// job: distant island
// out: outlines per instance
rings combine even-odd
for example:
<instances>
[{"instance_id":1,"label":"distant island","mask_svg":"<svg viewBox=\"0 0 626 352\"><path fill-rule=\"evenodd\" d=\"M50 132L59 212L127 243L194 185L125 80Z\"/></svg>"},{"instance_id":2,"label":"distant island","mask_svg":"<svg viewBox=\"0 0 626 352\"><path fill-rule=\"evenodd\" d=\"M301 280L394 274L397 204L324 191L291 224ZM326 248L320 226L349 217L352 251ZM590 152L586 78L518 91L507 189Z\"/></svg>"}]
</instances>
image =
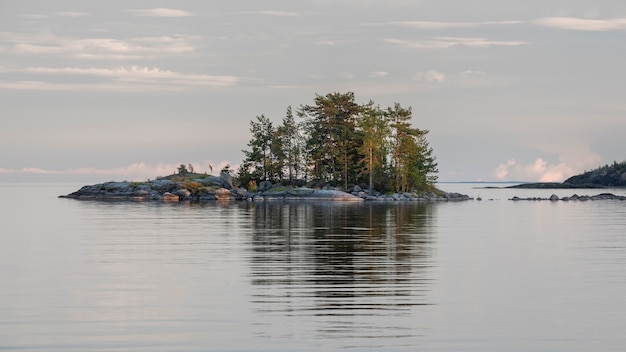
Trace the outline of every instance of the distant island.
<instances>
[{"instance_id":1,"label":"distant island","mask_svg":"<svg viewBox=\"0 0 626 352\"><path fill-rule=\"evenodd\" d=\"M626 187L626 161L620 163L616 162L602 166L596 169L571 177L560 183L555 182L545 183L526 183L507 187L505 188L526 189L592 189L613 188ZM542 200L559 201L576 201L599 200L626 200L626 196L615 195L611 193L601 193L593 196L580 196L576 194L570 196L562 197L552 194L549 198L533 197L528 197L524 198L515 196L509 200L515 201L526 200L535 201Z\"/></svg>"},{"instance_id":2,"label":"distant island","mask_svg":"<svg viewBox=\"0 0 626 352\"><path fill-rule=\"evenodd\" d=\"M573 189L586 188L590 189L605 188L613 188L626 187L626 161L614 162L583 173L578 175L572 176L561 183L555 182L524 183L507 187L508 188L537 189Z\"/></svg>"}]
</instances>

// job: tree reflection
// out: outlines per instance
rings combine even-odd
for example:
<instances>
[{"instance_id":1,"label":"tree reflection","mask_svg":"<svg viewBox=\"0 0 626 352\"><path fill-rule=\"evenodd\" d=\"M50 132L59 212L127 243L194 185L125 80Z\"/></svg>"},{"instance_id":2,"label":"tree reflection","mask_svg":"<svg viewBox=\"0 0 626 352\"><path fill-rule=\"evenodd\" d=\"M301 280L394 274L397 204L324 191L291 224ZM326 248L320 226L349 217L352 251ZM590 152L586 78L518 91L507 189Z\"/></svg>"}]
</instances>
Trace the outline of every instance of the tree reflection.
<instances>
[{"instance_id":1,"label":"tree reflection","mask_svg":"<svg viewBox=\"0 0 626 352\"><path fill-rule=\"evenodd\" d=\"M308 202L278 203L267 202L250 204L251 226L251 276L254 289L253 300L257 311L269 315L352 316L371 316L409 314L413 306L429 304L426 295L430 278L429 269L432 265L432 240L431 231L436 205L416 203L401 204L387 203L350 204L334 202Z\"/></svg>"}]
</instances>

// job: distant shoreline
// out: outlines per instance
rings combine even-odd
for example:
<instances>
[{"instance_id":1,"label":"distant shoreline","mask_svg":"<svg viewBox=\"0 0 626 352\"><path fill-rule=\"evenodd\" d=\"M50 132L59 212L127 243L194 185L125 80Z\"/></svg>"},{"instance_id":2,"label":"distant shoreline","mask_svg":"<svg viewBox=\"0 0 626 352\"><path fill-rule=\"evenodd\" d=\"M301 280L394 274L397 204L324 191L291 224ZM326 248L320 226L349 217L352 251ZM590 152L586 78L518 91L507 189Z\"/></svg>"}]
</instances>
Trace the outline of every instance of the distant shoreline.
<instances>
[{"instance_id":1,"label":"distant shoreline","mask_svg":"<svg viewBox=\"0 0 626 352\"><path fill-rule=\"evenodd\" d=\"M515 185L503 187L487 187L490 188L494 188L517 189L599 189L614 188L612 187L603 185L595 184L573 184L569 183L549 182L535 182L531 183L523 183Z\"/></svg>"}]
</instances>

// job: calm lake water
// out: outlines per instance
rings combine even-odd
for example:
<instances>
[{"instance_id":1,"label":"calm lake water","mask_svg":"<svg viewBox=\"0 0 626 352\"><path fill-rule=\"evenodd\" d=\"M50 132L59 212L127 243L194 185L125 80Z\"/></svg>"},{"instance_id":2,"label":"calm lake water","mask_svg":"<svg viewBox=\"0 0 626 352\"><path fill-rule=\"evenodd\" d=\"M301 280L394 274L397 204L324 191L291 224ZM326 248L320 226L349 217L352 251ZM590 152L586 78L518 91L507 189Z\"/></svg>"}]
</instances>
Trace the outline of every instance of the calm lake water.
<instances>
[{"instance_id":1,"label":"calm lake water","mask_svg":"<svg viewBox=\"0 0 626 352\"><path fill-rule=\"evenodd\" d=\"M509 201L510 196L595 195L599 190L529 190L475 189L473 184L441 184L441 188L480 197L484 200L455 203L370 203L360 204L299 202L178 204L88 202L56 198L80 188L81 184L0 184L2 227L0 235L0 350L15 351L310 351L327 350L376 351L620 351L626 347L626 201L551 202ZM624 196L626 189L609 190Z\"/></svg>"}]
</instances>

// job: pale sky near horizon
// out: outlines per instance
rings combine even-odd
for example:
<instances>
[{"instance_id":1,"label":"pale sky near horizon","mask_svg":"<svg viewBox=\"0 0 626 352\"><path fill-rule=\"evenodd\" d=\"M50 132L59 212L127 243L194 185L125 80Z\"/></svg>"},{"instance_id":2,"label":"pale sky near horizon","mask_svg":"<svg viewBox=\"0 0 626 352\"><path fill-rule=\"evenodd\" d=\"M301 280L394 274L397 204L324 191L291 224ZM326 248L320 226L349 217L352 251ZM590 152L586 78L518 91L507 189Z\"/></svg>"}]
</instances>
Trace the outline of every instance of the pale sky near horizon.
<instances>
[{"instance_id":1,"label":"pale sky near horizon","mask_svg":"<svg viewBox=\"0 0 626 352\"><path fill-rule=\"evenodd\" d=\"M385 108L396 102L413 108L413 125L430 131L428 139L438 160L440 181L561 181L573 175L626 157L626 1L539 0L434 0L200 1L16 1L0 0L0 181L33 180L140 180L170 174L182 163L192 163L197 171L208 171L209 166L238 165L250 138L249 121L262 113L278 125L289 105L312 104L316 94L353 91L359 104L371 100Z\"/></svg>"}]
</instances>

